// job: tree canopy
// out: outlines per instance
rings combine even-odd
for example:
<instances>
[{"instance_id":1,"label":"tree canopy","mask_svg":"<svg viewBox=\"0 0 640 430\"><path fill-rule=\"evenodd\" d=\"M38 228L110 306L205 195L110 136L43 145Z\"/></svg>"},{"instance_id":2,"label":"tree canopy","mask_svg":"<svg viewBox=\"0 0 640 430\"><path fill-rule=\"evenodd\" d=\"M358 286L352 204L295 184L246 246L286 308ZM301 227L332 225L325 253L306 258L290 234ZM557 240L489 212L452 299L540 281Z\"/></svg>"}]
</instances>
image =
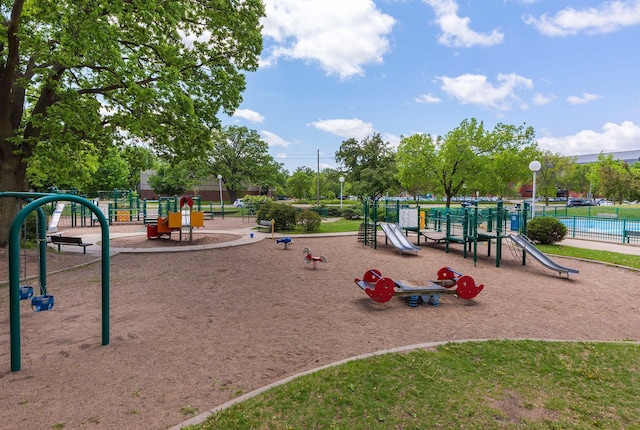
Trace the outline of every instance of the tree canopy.
<instances>
[{"instance_id":1,"label":"tree canopy","mask_svg":"<svg viewBox=\"0 0 640 430\"><path fill-rule=\"evenodd\" d=\"M27 168L33 160L71 169L72 165L85 169L89 177L98 169L95 159L103 148L133 141L143 142L162 156L188 159L198 155L208 143L211 131L219 126L216 116L221 111L231 115L241 103L245 84L243 72L256 70L262 46L260 19L265 15L262 0L222 0L145 2L92 0L48 1L3 0L1 9L0 58L0 192L28 190ZM15 205L2 205L0 211L0 246L6 244L8 227L15 214Z\"/></svg>"},{"instance_id":2,"label":"tree canopy","mask_svg":"<svg viewBox=\"0 0 640 430\"><path fill-rule=\"evenodd\" d=\"M402 138L398 150L398 178L402 186L414 192L421 191L434 191L445 195L447 208L452 198L468 189L470 194L477 190L483 194L506 195L512 187L509 185L526 179L528 174L527 164L537 153L533 129L529 127L498 124L493 131L486 130L482 122L473 119L462 121L460 125L443 137L420 134Z\"/></svg>"},{"instance_id":3,"label":"tree canopy","mask_svg":"<svg viewBox=\"0 0 640 430\"><path fill-rule=\"evenodd\" d=\"M346 179L349 183L351 192L361 198L379 199L386 192L398 187L398 182L396 178L396 164L395 153L388 142L383 141L379 132L365 138L360 142L353 138L343 141L339 149L336 153L336 161L345 167Z\"/></svg>"},{"instance_id":4,"label":"tree canopy","mask_svg":"<svg viewBox=\"0 0 640 430\"><path fill-rule=\"evenodd\" d=\"M240 192L246 191L250 184L258 184L262 186L276 185L278 180L278 173L281 167L268 153L268 143L262 140L257 131L237 126L229 126L213 133L212 142L212 147L208 152L211 168L211 172L214 176L221 175L231 200L235 200Z\"/></svg>"}]
</instances>

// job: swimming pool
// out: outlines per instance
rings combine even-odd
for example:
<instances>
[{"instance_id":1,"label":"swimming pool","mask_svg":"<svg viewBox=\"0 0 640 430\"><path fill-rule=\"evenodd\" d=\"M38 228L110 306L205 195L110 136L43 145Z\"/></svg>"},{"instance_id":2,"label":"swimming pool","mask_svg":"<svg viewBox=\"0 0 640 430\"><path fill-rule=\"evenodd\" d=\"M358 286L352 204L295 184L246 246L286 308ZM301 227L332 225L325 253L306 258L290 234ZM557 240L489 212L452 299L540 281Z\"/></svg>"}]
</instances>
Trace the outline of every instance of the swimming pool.
<instances>
[{"instance_id":1,"label":"swimming pool","mask_svg":"<svg viewBox=\"0 0 640 430\"><path fill-rule=\"evenodd\" d=\"M558 218L567 228L567 236L574 237L579 237L614 240L613 236L619 236L621 239L625 230L640 231L640 220L623 218L619 219L615 218L581 217L576 216L568 218Z\"/></svg>"}]
</instances>

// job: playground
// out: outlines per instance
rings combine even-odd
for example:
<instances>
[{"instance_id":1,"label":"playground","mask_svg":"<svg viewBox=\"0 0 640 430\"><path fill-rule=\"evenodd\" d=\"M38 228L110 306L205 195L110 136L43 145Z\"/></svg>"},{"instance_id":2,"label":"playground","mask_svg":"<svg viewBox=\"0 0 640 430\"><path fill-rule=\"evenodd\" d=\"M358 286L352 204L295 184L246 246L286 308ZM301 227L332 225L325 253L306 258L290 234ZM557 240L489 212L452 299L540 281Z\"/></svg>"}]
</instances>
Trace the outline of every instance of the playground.
<instances>
[{"instance_id":1,"label":"playground","mask_svg":"<svg viewBox=\"0 0 640 430\"><path fill-rule=\"evenodd\" d=\"M95 263L68 271L56 271L94 260L100 256L67 250L60 254L51 249L47 258L48 290L55 295L56 307L49 312L32 312L27 303L22 304L22 370L11 373L9 362L8 286L0 286L0 420L2 428L166 429L236 397L286 377L358 354L432 341L497 338L533 338L579 340L617 340L640 339L640 291L637 287L638 271L556 257L557 262L579 270L579 275L566 280L531 260L526 266L506 252L498 269L480 242L477 263L462 256L462 246L452 246L447 254L439 245L422 245L419 253L400 254L382 238L377 249L362 245L355 235L328 237L295 237L286 249L264 233L256 233L255 241L245 245L172 253L122 253L111 256L111 344L100 345L100 263ZM411 306L397 298L381 303L372 301L353 281L373 268L394 280L433 280L440 267L450 266L484 284L484 290L470 301L443 294L439 306ZM142 225L111 225L111 248L160 246L163 240L147 240ZM204 230L228 230L231 238L254 225L237 218L206 220ZM193 234L199 245L223 243L229 238L222 234ZM327 258L315 268L305 262L305 247ZM69 236L81 236L100 231L95 227L67 228ZM0 282L7 279L7 257L0 255ZM27 266L33 276L38 268L34 258Z\"/></svg>"}]
</instances>

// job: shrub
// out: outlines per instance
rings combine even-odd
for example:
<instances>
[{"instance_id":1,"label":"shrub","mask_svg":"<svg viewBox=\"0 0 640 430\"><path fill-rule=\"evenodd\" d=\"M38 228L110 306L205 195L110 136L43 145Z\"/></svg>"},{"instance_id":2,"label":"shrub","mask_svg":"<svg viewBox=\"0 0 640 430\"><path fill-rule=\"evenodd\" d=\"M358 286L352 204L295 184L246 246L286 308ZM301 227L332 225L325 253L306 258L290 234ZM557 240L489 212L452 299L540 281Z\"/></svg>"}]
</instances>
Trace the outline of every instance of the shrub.
<instances>
[{"instance_id":1,"label":"shrub","mask_svg":"<svg viewBox=\"0 0 640 430\"><path fill-rule=\"evenodd\" d=\"M319 214L313 211L309 210L305 210L300 213L298 217L298 221L302 226L304 231L309 232L318 230L320 226L322 218Z\"/></svg>"},{"instance_id":2,"label":"shrub","mask_svg":"<svg viewBox=\"0 0 640 430\"><path fill-rule=\"evenodd\" d=\"M329 217L340 217L342 216L342 212L340 208L331 206L327 208L328 213L327 211Z\"/></svg>"},{"instance_id":3,"label":"shrub","mask_svg":"<svg viewBox=\"0 0 640 430\"><path fill-rule=\"evenodd\" d=\"M356 220L362 218L362 211L360 208L354 207L348 207L343 210L343 215L345 219L350 220Z\"/></svg>"},{"instance_id":4,"label":"shrub","mask_svg":"<svg viewBox=\"0 0 640 430\"><path fill-rule=\"evenodd\" d=\"M297 209L287 204L280 204L269 201L262 204L257 212L257 217L256 221L273 219L275 223L274 226L275 230L291 230L295 228L297 221L298 212Z\"/></svg>"},{"instance_id":5,"label":"shrub","mask_svg":"<svg viewBox=\"0 0 640 430\"><path fill-rule=\"evenodd\" d=\"M561 241L565 236L567 232L567 229L565 225L555 218L540 217L536 217L527 224L527 236L534 242L542 244L552 244Z\"/></svg>"},{"instance_id":6,"label":"shrub","mask_svg":"<svg viewBox=\"0 0 640 430\"><path fill-rule=\"evenodd\" d=\"M270 197L262 195L245 195L243 198L244 205L249 214L257 213L263 204L267 203L271 203L274 201ZM265 219L264 217L260 219Z\"/></svg>"}]
</instances>

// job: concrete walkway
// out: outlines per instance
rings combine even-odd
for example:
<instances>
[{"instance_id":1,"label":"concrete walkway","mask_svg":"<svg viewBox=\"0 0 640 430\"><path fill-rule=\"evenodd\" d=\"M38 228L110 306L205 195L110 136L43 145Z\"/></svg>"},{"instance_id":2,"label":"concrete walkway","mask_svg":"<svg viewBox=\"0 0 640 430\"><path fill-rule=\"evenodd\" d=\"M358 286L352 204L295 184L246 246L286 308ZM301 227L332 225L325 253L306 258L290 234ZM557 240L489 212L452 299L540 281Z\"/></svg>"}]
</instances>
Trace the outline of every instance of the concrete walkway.
<instances>
[{"instance_id":1,"label":"concrete walkway","mask_svg":"<svg viewBox=\"0 0 640 430\"><path fill-rule=\"evenodd\" d=\"M272 236L270 233L261 233L249 227L238 229L212 230L197 230L197 234L228 234L240 236L240 238L233 241L210 244L157 247L110 247L110 255L121 253L145 253L180 252L211 249L245 245L259 242ZM640 256L640 244L626 244L594 240L566 238L559 244L578 248L599 250ZM85 243L93 243L87 248L87 253L101 255L102 251L101 242L101 233L79 234ZM342 232L344 233L316 234L298 234L290 235L293 238L344 236L355 236L358 232ZM146 232L128 232L124 233L110 233L110 239L135 236L146 236ZM81 247L71 247L67 246L63 248L67 252L82 252ZM273 238L280 238L288 235L275 233Z\"/></svg>"}]
</instances>

